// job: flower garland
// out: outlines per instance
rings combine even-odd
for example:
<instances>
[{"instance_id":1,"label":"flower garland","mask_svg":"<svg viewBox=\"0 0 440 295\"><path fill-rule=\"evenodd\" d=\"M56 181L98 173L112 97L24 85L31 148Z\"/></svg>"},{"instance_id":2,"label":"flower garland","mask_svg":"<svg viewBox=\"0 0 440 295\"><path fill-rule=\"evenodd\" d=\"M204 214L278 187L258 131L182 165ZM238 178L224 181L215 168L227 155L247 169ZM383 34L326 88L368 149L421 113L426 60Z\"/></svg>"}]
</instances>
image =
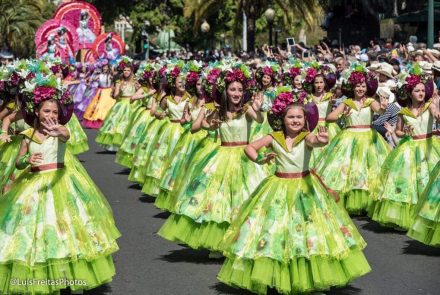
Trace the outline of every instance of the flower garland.
<instances>
[{"instance_id":1,"label":"flower garland","mask_svg":"<svg viewBox=\"0 0 440 295\"><path fill-rule=\"evenodd\" d=\"M121 56L119 60L117 62L117 67L119 71L123 71L124 69L128 67L132 68L133 64L133 59L130 58L130 57L123 55L125 56Z\"/></svg>"}]
</instances>

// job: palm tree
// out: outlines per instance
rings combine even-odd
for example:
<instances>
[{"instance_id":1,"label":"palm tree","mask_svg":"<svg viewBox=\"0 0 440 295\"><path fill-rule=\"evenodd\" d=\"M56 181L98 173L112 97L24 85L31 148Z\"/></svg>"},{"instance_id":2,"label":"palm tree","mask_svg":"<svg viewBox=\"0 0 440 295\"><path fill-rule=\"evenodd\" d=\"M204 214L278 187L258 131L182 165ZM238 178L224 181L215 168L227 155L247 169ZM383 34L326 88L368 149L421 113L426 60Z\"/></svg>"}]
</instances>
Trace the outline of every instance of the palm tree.
<instances>
[{"instance_id":1,"label":"palm tree","mask_svg":"<svg viewBox=\"0 0 440 295\"><path fill-rule=\"evenodd\" d=\"M26 56L32 54L34 50L34 44L33 40L36 31L43 21L41 16L45 5L45 0L2 0L0 3L0 46L3 46L11 50L16 54L20 56Z\"/></svg>"},{"instance_id":2,"label":"palm tree","mask_svg":"<svg viewBox=\"0 0 440 295\"><path fill-rule=\"evenodd\" d=\"M248 50L253 50L255 44L256 20L262 16L265 10L273 4L278 6L283 13L284 26L293 26L295 18L303 19L307 25L313 24L313 14L319 6L317 0L276 0L272 1L266 0L241 0L237 1L231 0L185 0L184 13L184 17L194 17L194 32L197 33L202 21L207 18L215 12L229 4L235 5L234 29L233 31L236 36L240 30L243 11L247 16Z\"/></svg>"}]
</instances>

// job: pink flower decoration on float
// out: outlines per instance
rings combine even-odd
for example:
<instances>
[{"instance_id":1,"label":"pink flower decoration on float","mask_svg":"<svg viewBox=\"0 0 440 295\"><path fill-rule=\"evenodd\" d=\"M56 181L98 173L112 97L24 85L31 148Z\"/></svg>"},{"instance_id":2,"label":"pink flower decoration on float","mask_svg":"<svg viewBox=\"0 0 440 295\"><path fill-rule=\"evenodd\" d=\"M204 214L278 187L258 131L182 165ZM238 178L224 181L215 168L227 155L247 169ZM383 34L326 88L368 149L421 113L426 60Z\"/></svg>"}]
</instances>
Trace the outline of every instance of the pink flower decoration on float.
<instances>
[{"instance_id":1,"label":"pink flower decoration on float","mask_svg":"<svg viewBox=\"0 0 440 295\"><path fill-rule=\"evenodd\" d=\"M407 91L412 91L417 85L417 84L421 83L421 78L419 76L412 74L410 74L405 80L406 82L405 87Z\"/></svg>"},{"instance_id":2,"label":"pink flower decoration on float","mask_svg":"<svg viewBox=\"0 0 440 295\"><path fill-rule=\"evenodd\" d=\"M348 80L348 82L352 85L356 85L365 82L366 80L365 74L361 72L353 71L355 72L352 72Z\"/></svg>"},{"instance_id":3,"label":"pink flower decoration on float","mask_svg":"<svg viewBox=\"0 0 440 295\"><path fill-rule=\"evenodd\" d=\"M38 86L34 89L33 94L33 100L35 104L38 104L46 100L53 98L56 94L56 89L46 86Z\"/></svg>"},{"instance_id":4,"label":"pink flower decoration on float","mask_svg":"<svg viewBox=\"0 0 440 295\"><path fill-rule=\"evenodd\" d=\"M315 68L310 68L306 70L306 74L305 81L308 83L312 83L318 72Z\"/></svg>"}]
</instances>

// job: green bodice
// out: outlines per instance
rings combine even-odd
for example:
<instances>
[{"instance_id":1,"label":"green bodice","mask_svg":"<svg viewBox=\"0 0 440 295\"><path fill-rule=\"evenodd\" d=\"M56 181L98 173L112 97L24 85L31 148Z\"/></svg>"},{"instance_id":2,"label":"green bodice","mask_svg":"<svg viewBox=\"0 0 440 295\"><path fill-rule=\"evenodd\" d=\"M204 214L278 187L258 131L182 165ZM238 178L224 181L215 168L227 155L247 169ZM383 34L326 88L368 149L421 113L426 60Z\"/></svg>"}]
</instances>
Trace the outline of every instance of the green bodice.
<instances>
[{"instance_id":1,"label":"green bodice","mask_svg":"<svg viewBox=\"0 0 440 295\"><path fill-rule=\"evenodd\" d=\"M304 139L309 133L305 132L300 133L295 139L291 150L289 151L286 144L284 135L282 131L270 133L273 138L272 149L277 155L276 159L275 157L276 172L287 173L300 173L309 170L309 162L312 154L313 148L309 147Z\"/></svg>"},{"instance_id":2,"label":"green bodice","mask_svg":"<svg viewBox=\"0 0 440 295\"><path fill-rule=\"evenodd\" d=\"M373 117L373 112L370 106L373 101L374 103L374 99L370 98L366 99L363 105L360 110L357 107L352 99L347 99L343 101L344 104L351 108L351 112L349 116L346 119L345 117L346 127L364 125L371 125Z\"/></svg>"},{"instance_id":3,"label":"green bodice","mask_svg":"<svg viewBox=\"0 0 440 295\"><path fill-rule=\"evenodd\" d=\"M404 123L409 126L412 127L414 136L428 134L432 133L432 130L434 119L430 111L429 112L429 107L431 103L430 102L425 104L421 115L417 117L406 107L401 109L400 114L404 115L403 116Z\"/></svg>"},{"instance_id":4,"label":"green bodice","mask_svg":"<svg viewBox=\"0 0 440 295\"><path fill-rule=\"evenodd\" d=\"M222 142L248 142L251 130L252 122L247 121L245 113L231 120L226 121L221 123L220 128L220 138Z\"/></svg>"}]
</instances>

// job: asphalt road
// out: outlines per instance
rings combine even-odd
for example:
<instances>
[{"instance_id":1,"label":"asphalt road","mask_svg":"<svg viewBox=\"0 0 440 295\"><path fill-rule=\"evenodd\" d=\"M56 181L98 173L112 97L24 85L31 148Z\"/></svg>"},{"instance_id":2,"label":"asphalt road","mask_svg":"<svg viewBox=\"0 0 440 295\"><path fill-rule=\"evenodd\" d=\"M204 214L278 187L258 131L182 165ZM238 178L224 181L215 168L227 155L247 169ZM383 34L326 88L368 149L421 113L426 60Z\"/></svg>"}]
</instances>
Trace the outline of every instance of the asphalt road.
<instances>
[{"instance_id":1,"label":"asphalt road","mask_svg":"<svg viewBox=\"0 0 440 295\"><path fill-rule=\"evenodd\" d=\"M88 294L192 294L250 294L245 291L231 288L217 281L216 276L223 262L208 259L208 253L204 251L194 251L186 247L169 242L156 235L156 233L168 215L154 207L154 198L143 195L139 187L127 181L129 171L114 162L115 155L104 151L94 142L97 132L88 129L90 151L78 157L96 183L100 187L113 209L116 223L123 236L118 241L120 249L114 256L116 268L116 275L111 283L85 293ZM401 233L384 229L366 218L358 218L354 221L368 245L365 252L373 271L344 288L332 290L325 294L374 295L389 295L440 294L440 249L432 248L411 240Z\"/></svg>"}]
</instances>

